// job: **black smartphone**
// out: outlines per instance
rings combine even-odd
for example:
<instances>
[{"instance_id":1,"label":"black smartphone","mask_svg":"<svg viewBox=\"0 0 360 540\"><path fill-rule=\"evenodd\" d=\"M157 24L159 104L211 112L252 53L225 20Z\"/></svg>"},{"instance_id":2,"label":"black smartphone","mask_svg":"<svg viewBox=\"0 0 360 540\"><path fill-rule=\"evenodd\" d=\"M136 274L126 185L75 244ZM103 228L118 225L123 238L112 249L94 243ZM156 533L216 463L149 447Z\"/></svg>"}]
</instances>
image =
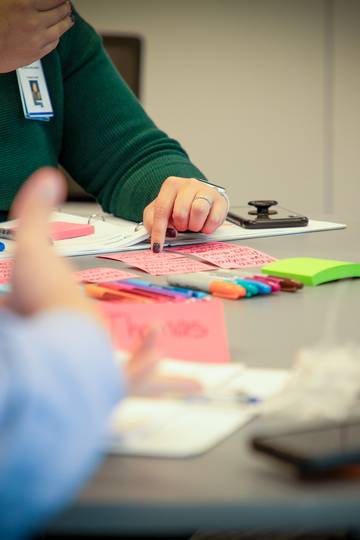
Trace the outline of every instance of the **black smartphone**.
<instances>
[{"instance_id":1,"label":"black smartphone","mask_svg":"<svg viewBox=\"0 0 360 540\"><path fill-rule=\"evenodd\" d=\"M266 228L295 227L302 227L308 225L308 217L279 206L277 201L271 200L257 200L255 201L249 201L248 206L230 207L227 217L227 220L245 228L259 229Z\"/></svg>"},{"instance_id":2,"label":"black smartphone","mask_svg":"<svg viewBox=\"0 0 360 540\"><path fill-rule=\"evenodd\" d=\"M251 444L254 449L277 459L296 466L303 475L322 475L339 469L345 466L360 464L360 419L349 423L329 423L319 426L314 426L296 431L260 435L256 435L251 439Z\"/></svg>"}]
</instances>

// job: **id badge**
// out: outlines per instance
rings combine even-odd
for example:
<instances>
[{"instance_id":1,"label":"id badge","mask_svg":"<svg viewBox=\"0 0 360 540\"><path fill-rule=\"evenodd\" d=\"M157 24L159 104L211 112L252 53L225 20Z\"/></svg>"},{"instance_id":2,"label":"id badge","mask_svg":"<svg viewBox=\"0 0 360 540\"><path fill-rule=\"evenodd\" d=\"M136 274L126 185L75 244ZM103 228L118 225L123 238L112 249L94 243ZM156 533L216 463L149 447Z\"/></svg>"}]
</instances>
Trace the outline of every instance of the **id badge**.
<instances>
[{"instance_id":1,"label":"id badge","mask_svg":"<svg viewBox=\"0 0 360 540\"><path fill-rule=\"evenodd\" d=\"M35 120L50 120L54 115L52 106L42 65L41 60L39 60L29 65L16 69L20 94L24 112L25 118Z\"/></svg>"}]
</instances>

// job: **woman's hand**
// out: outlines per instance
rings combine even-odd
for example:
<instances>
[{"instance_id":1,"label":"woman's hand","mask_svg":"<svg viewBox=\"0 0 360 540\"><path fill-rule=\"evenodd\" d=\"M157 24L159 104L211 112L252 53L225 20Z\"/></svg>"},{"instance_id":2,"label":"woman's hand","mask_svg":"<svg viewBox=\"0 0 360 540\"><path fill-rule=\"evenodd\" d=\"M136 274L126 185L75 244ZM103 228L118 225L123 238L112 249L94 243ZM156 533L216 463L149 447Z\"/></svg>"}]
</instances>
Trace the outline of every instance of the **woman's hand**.
<instances>
[{"instance_id":1,"label":"woman's hand","mask_svg":"<svg viewBox=\"0 0 360 540\"><path fill-rule=\"evenodd\" d=\"M62 35L73 26L72 10L70 2L63 0L0 0L0 73L9 72L40 59L56 48Z\"/></svg>"},{"instance_id":2,"label":"woman's hand","mask_svg":"<svg viewBox=\"0 0 360 540\"><path fill-rule=\"evenodd\" d=\"M29 317L54 309L70 309L94 317L99 324L103 326L104 322L95 307L95 303L85 297L73 276L73 270L68 260L57 256L49 240L49 218L54 206L61 204L65 197L65 181L60 172L52 168L43 168L34 173L23 186L16 197L11 212L13 218L17 218L15 260L12 275L12 290L4 305L19 315ZM129 392L134 395L151 396L171 393L191 395L197 393L200 388L197 382L187 378L162 376L158 371L159 357L155 349L157 331L153 328L146 336L128 362L125 369L128 381Z\"/></svg>"},{"instance_id":3,"label":"woman's hand","mask_svg":"<svg viewBox=\"0 0 360 540\"><path fill-rule=\"evenodd\" d=\"M188 230L208 234L212 233L225 221L228 209L228 200L225 194L221 194L212 186L195 179L169 177L164 182L157 197L145 208L143 216L144 225L151 234L151 240L152 250L157 253L161 251L169 228L181 232Z\"/></svg>"},{"instance_id":4,"label":"woman's hand","mask_svg":"<svg viewBox=\"0 0 360 540\"><path fill-rule=\"evenodd\" d=\"M18 224L16 230L16 247L15 260L12 275L12 290L7 301L7 306L15 312L23 316L31 316L48 310L59 309L71 309L83 312L94 317L102 324L102 321L91 301L87 299L81 291L72 274L73 270L67 260L57 256L49 240L49 217L54 207L62 203L65 197L65 179L58 170L50 168L43 168L34 173L22 187L17 195L11 210L12 218L18 218Z\"/></svg>"},{"instance_id":5,"label":"woman's hand","mask_svg":"<svg viewBox=\"0 0 360 540\"><path fill-rule=\"evenodd\" d=\"M196 380L185 377L173 376L173 377L162 375L159 371L159 363L160 359L155 347L155 343L158 336L159 329L151 328L147 334L126 364L125 371L127 378L128 390L129 394L134 396L159 397L168 395L183 396L190 396L198 394L201 390L201 386Z\"/></svg>"}]
</instances>

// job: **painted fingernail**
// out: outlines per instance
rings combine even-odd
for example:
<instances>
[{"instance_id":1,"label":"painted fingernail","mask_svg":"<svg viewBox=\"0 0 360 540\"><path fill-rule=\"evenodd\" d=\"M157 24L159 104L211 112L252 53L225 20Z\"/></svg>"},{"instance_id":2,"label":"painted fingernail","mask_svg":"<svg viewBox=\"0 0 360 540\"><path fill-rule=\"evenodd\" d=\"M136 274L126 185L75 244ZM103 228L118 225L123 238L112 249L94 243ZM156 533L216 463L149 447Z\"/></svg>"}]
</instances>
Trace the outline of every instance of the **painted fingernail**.
<instances>
[{"instance_id":1,"label":"painted fingernail","mask_svg":"<svg viewBox=\"0 0 360 540\"><path fill-rule=\"evenodd\" d=\"M160 253L160 249L161 249L160 243L156 242L152 244L152 249L153 253Z\"/></svg>"},{"instance_id":2,"label":"painted fingernail","mask_svg":"<svg viewBox=\"0 0 360 540\"><path fill-rule=\"evenodd\" d=\"M170 227L166 229L166 236L170 238L175 238L177 235L177 231L173 228Z\"/></svg>"}]
</instances>

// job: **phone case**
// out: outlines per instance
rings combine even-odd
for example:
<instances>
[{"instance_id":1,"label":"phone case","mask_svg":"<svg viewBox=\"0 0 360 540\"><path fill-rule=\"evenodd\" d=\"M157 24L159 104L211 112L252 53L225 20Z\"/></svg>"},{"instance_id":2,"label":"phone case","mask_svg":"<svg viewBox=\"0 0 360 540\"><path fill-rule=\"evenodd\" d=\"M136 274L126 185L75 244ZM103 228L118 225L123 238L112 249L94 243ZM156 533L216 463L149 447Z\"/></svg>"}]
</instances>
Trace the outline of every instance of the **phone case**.
<instances>
[{"instance_id":1,"label":"phone case","mask_svg":"<svg viewBox=\"0 0 360 540\"><path fill-rule=\"evenodd\" d=\"M257 201L250 201L247 206L231 207L227 217L229 221L245 228L260 229L288 227L302 227L308 225L308 218L305 216L282 207L278 205L277 201L263 200Z\"/></svg>"}]
</instances>

